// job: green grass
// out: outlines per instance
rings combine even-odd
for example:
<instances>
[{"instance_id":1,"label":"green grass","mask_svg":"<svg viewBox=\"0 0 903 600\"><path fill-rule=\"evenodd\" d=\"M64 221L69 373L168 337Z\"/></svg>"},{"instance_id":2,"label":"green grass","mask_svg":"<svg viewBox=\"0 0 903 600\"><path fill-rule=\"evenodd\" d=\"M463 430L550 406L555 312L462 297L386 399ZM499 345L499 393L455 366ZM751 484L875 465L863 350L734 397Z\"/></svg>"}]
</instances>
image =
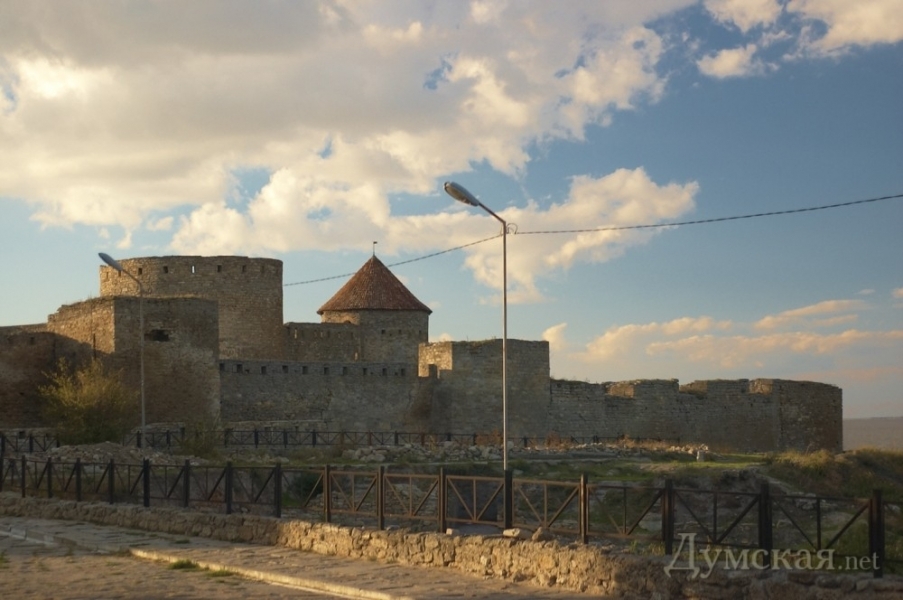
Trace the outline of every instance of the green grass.
<instances>
[{"instance_id":1,"label":"green grass","mask_svg":"<svg viewBox=\"0 0 903 600\"><path fill-rule=\"evenodd\" d=\"M767 474L806 492L820 495L865 498L870 497L875 489L882 489L885 502L903 502L903 452L873 449L861 449L836 455L824 450L812 453L786 452L769 457L765 470Z\"/></svg>"},{"instance_id":2,"label":"green grass","mask_svg":"<svg viewBox=\"0 0 903 600\"><path fill-rule=\"evenodd\" d=\"M170 564L168 568L175 570L195 570L200 568L198 564L188 559L180 559Z\"/></svg>"}]
</instances>

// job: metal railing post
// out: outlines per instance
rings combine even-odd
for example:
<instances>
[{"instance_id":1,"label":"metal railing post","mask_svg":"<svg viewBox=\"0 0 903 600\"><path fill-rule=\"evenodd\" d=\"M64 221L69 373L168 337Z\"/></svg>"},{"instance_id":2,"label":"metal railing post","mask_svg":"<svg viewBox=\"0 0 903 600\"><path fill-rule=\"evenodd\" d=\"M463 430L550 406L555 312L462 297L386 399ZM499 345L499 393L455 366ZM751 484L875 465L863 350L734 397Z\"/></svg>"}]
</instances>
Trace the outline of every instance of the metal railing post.
<instances>
[{"instance_id":1,"label":"metal railing post","mask_svg":"<svg viewBox=\"0 0 903 600\"><path fill-rule=\"evenodd\" d=\"M21 495L24 499L26 496L26 471L27 465L25 456L23 455L21 458L21 470L20 474L21 484Z\"/></svg>"},{"instance_id":2,"label":"metal railing post","mask_svg":"<svg viewBox=\"0 0 903 600\"><path fill-rule=\"evenodd\" d=\"M232 462L228 461L226 465L224 477L225 481L225 491L226 514L232 514L233 490L233 471Z\"/></svg>"},{"instance_id":3,"label":"metal railing post","mask_svg":"<svg viewBox=\"0 0 903 600\"><path fill-rule=\"evenodd\" d=\"M439 532L444 534L447 530L447 481L444 467L440 467L438 477L437 494L438 522Z\"/></svg>"},{"instance_id":4,"label":"metal railing post","mask_svg":"<svg viewBox=\"0 0 903 600\"><path fill-rule=\"evenodd\" d=\"M588 543L589 531L589 501L588 476L585 472L580 475L579 490L579 534L581 543L585 544Z\"/></svg>"},{"instance_id":5,"label":"metal railing post","mask_svg":"<svg viewBox=\"0 0 903 600\"><path fill-rule=\"evenodd\" d=\"M143 507L150 507L150 460L146 458L143 459L142 470L143 500Z\"/></svg>"},{"instance_id":6,"label":"metal railing post","mask_svg":"<svg viewBox=\"0 0 903 600\"><path fill-rule=\"evenodd\" d=\"M190 501L190 485L191 467L190 460L186 459L183 468L183 479L182 502L183 507L188 508Z\"/></svg>"},{"instance_id":7,"label":"metal railing post","mask_svg":"<svg viewBox=\"0 0 903 600\"><path fill-rule=\"evenodd\" d=\"M771 568L773 545L772 508L770 494L770 488L768 482L763 482L761 486L759 495L758 528L759 548L765 551L765 568Z\"/></svg>"},{"instance_id":8,"label":"metal railing post","mask_svg":"<svg viewBox=\"0 0 903 600\"><path fill-rule=\"evenodd\" d=\"M674 512L674 493L673 480L666 478L661 500L662 522L662 536L665 548L665 555L673 555L673 544L675 523Z\"/></svg>"},{"instance_id":9,"label":"metal railing post","mask_svg":"<svg viewBox=\"0 0 903 600\"><path fill-rule=\"evenodd\" d=\"M332 515L331 512L331 468L328 464L324 466L323 477L323 492L324 514L324 519L326 523L330 523Z\"/></svg>"},{"instance_id":10,"label":"metal railing post","mask_svg":"<svg viewBox=\"0 0 903 600\"><path fill-rule=\"evenodd\" d=\"M80 458L76 458L75 463L75 477L76 497L76 501L79 502L82 500L82 471Z\"/></svg>"},{"instance_id":11,"label":"metal railing post","mask_svg":"<svg viewBox=\"0 0 903 600\"><path fill-rule=\"evenodd\" d=\"M52 481L53 469L52 458L48 457L46 465L47 489L48 498L53 498L53 490Z\"/></svg>"},{"instance_id":12,"label":"metal railing post","mask_svg":"<svg viewBox=\"0 0 903 600\"><path fill-rule=\"evenodd\" d=\"M282 472L281 463L277 462L274 468L274 510L276 518L281 518L282 514Z\"/></svg>"},{"instance_id":13,"label":"metal railing post","mask_svg":"<svg viewBox=\"0 0 903 600\"><path fill-rule=\"evenodd\" d=\"M883 569L885 558L885 534L884 511L882 492L880 489L875 489L870 500L869 507L869 553L873 562L872 566L873 578L883 578Z\"/></svg>"},{"instance_id":14,"label":"metal railing post","mask_svg":"<svg viewBox=\"0 0 903 600\"><path fill-rule=\"evenodd\" d=\"M377 470L377 484L376 488L377 498L377 527L380 531L385 529L385 487L384 483L385 477L385 466L380 465Z\"/></svg>"},{"instance_id":15,"label":"metal railing post","mask_svg":"<svg viewBox=\"0 0 903 600\"><path fill-rule=\"evenodd\" d=\"M111 505L115 502L115 466L114 459L111 458L108 467L108 500Z\"/></svg>"}]
</instances>

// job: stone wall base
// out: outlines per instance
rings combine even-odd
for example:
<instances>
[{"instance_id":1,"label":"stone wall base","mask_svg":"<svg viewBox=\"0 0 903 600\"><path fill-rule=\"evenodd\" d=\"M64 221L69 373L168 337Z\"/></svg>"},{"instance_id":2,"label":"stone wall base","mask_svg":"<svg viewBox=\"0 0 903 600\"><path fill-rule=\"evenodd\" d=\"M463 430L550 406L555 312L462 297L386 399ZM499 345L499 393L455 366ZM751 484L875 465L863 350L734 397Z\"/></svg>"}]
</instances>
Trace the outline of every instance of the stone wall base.
<instances>
[{"instance_id":1,"label":"stone wall base","mask_svg":"<svg viewBox=\"0 0 903 600\"><path fill-rule=\"evenodd\" d=\"M116 505L21 497L11 493L0 493L0 515L83 521L98 524L247 543L282 546L327 555L367 559L428 567L454 568L469 573L544 586L551 586L613 598L657 598L661 600L685 598L769 600L840 600L846 598L903 598L903 578L892 576L874 580L870 575L841 575L828 572L777 570L726 571L716 569L706 578L689 576L688 570L674 570L669 577L664 568L671 563L670 557L649 557L627 554L593 544L562 544L556 541L542 542L498 536L456 536L433 533L412 533L401 530L385 531L251 515L203 513L173 508L146 508L134 505Z\"/></svg>"}]
</instances>

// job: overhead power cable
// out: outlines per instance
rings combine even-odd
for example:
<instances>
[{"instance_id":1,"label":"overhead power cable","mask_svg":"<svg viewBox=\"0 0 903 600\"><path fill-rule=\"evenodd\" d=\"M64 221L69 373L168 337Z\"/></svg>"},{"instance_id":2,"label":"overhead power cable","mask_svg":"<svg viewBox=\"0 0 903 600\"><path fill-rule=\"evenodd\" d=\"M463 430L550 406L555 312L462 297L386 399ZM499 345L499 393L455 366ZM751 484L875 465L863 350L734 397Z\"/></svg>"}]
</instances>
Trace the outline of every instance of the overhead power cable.
<instances>
[{"instance_id":1,"label":"overhead power cable","mask_svg":"<svg viewBox=\"0 0 903 600\"><path fill-rule=\"evenodd\" d=\"M479 244L502 236L498 233L497 235L489 237L483 239L447 249L407 260L388 264L387 267L393 267L423 260ZM349 273L347 274L339 275L316 279L298 282L284 284L284 287L313 283L350 277L356 273Z\"/></svg>"},{"instance_id":2,"label":"overhead power cable","mask_svg":"<svg viewBox=\"0 0 903 600\"><path fill-rule=\"evenodd\" d=\"M665 228L721 222L818 211L903 198L903 194L897 194L866 199L833 204L802 208L705 219L665 223L618 226L578 229L523 231L514 231L515 235L562 234L647 229ZM501 237L501 233L480 240L402 261L385 265L389 268L424 260L486 242ZM285 287L314 283L350 277L356 273L345 274L284 284Z\"/></svg>"},{"instance_id":3,"label":"overhead power cable","mask_svg":"<svg viewBox=\"0 0 903 600\"><path fill-rule=\"evenodd\" d=\"M541 234L580 233L641 229L664 228L711 223L754 218L817 211L875 202L892 199L903 198L903 194L887 196L820 206L742 215L676 222L625 226L617 226L582 229L558 230L517 231L518 235Z\"/></svg>"}]
</instances>

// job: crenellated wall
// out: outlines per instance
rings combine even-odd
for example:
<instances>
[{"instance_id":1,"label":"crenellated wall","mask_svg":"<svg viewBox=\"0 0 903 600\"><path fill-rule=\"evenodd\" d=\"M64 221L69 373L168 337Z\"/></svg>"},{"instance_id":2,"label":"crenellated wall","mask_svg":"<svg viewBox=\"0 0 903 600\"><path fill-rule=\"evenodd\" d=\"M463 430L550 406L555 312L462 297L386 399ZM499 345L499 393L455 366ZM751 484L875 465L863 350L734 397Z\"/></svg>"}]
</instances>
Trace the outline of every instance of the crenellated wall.
<instances>
[{"instance_id":1,"label":"crenellated wall","mask_svg":"<svg viewBox=\"0 0 903 600\"><path fill-rule=\"evenodd\" d=\"M502 430L502 339L474 342L440 342L421 345L419 367L420 376L429 376L431 369L436 372L438 381L432 403L431 424L435 431L489 432ZM509 436L539 436L548 433L549 379L549 342L508 339L507 379L508 385L507 404Z\"/></svg>"},{"instance_id":2,"label":"crenellated wall","mask_svg":"<svg viewBox=\"0 0 903 600\"><path fill-rule=\"evenodd\" d=\"M135 417L137 423L141 417L139 400L142 335L139 326L143 314L144 328L143 337L145 404L148 422L172 420L191 421L218 410L219 393L218 354L218 311L216 302L200 298L166 298L122 296L108 296L64 306L48 318L47 330L55 336L53 359L64 357L75 365L91 358L101 358L109 368L121 372L124 382L136 392Z\"/></svg>"},{"instance_id":3,"label":"crenellated wall","mask_svg":"<svg viewBox=\"0 0 903 600\"><path fill-rule=\"evenodd\" d=\"M45 324L0 328L0 427L41 426L36 397L44 374L62 357L76 363L95 356L123 372L127 384L138 390L142 338L144 346L147 422L194 421L216 411L226 422L305 422L345 431L417 431L437 433L502 433L502 340L429 343L429 313L424 310L371 309L324 311L320 323L283 323L282 264L279 260L229 256L173 256L126 259L119 262L143 285L143 301L132 278L109 267L100 267L101 297L60 307ZM678 380L642 380L594 384L550 379L548 342L508 339L507 419L509 437L633 437L704 443L716 448L752 451L842 449L842 391L828 384L768 379L694 382L680 387Z\"/></svg>"},{"instance_id":4,"label":"crenellated wall","mask_svg":"<svg viewBox=\"0 0 903 600\"><path fill-rule=\"evenodd\" d=\"M126 259L119 261L123 268L139 280L147 297L177 297L194 296L216 301L219 308L220 355L227 358L277 358L283 355L282 341L283 309L282 265L281 260L236 256L168 256ZM132 279L108 266L100 266L100 296L138 296L137 285Z\"/></svg>"},{"instance_id":5,"label":"crenellated wall","mask_svg":"<svg viewBox=\"0 0 903 600\"><path fill-rule=\"evenodd\" d=\"M768 451L789 449L806 450L824 448L834 451L842 451L842 391L838 387L820 383L767 379L698 381L679 387L677 380L645 380L598 384L553 380L551 386L551 403L548 421L559 427L562 435L664 439L692 443L704 443L714 448L750 451Z\"/></svg>"},{"instance_id":6,"label":"crenellated wall","mask_svg":"<svg viewBox=\"0 0 903 600\"><path fill-rule=\"evenodd\" d=\"M219 361L222 395L221 416L224 421L270 421L277 420L321 422L332 431L378 431L406 430L423 425L414 420L415 406L429 386L420 380L413 365L398 363L326 362Z\"/></svg>"}]
</instances>

